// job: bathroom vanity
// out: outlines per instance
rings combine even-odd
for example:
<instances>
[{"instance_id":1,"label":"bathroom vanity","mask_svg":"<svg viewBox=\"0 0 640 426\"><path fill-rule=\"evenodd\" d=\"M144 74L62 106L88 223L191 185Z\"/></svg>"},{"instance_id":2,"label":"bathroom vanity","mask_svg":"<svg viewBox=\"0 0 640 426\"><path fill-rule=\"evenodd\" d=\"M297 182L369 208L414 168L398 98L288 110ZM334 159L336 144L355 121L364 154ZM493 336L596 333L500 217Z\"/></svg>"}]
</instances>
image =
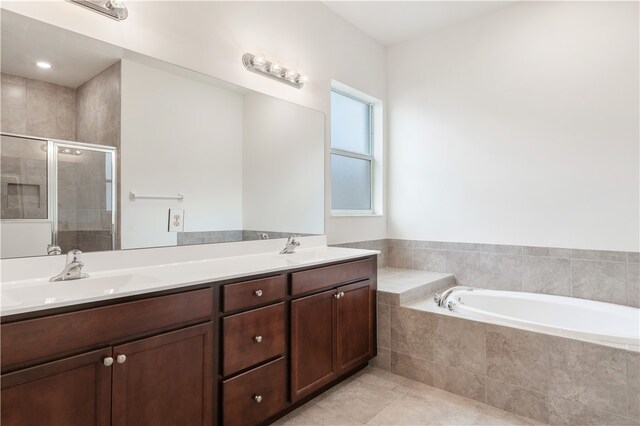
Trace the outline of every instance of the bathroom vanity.
<instances>
[{"instance_id":1,"label":"bathroom vanity","mask_svg":"<svg viewBox=\"0 0 640 426\"><path fill-rule=\"evenodd\" d=\"M152 425L249 425L267 423L281 416L364 366L376 353L376 256L369 254L346 259L159 291L3 316L1 328L2 372L2 425L39 424L46 418L48 424Z\"/></svg>"}]
</instances>

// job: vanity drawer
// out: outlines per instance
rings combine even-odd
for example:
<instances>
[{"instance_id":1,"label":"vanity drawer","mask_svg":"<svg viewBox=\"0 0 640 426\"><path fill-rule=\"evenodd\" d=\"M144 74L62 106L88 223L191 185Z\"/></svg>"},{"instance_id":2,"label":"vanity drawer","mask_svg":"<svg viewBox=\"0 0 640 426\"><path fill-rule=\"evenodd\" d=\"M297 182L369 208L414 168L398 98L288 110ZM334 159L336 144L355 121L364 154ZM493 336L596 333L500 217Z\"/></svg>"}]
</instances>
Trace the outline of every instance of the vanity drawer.
<instances>
[{"instance_id":1,"label":"vanity drawer","mask_svg":"<svg viewBox=\"0 0 640 426\"><path fill-rule=\"evenodd\" d=\"M280 275L278 276L232 284L225 285L222 290L223 311L227 312L247 308L285 298L286 286L286 275Z\"/></svg>"},{"instance_id":2,"label":"vanity drawer","mask_svg":"<svg viewBox=\"0 0 640 426\"><path fill-rule=\"evenodd\" d=\"M2 367L18 364L106 344L118 339L210 317L213 312L213 289L207 288L197 290L79 311L5 324L1 326Z\"/></svg>"},{"instance_id":3,"label":"vanity drawer","mask_svg":"<svg viewBox=\"0 0 640 426\"><path fill-rule=\"evenodd\" d=\"M255 425L269 418L285 408L286 394L286 363L284 358L280 358L265 365L223 382L223 425Z\"/></svg>"},{"instance_id":4,"label":"vanity drawer","mask_svg":"<svg viewBox=\"0 0 640 426\"><path fill-rule=\"evenodd\" d=\"M284 302L275 305L227 317L222 319L223 337L223 377L231 374L254 365L258 363L285 353L285 311Z\"/></svg>"},{"instance_id":5,"label":"vanity drawer","mask_svg":"<svg viewBox=\"0 0 640 426\"><path fill-rule=\"evenodd\" d=\"M375 271L375 263L373 259L365 259L357 261L336 265L298 272L292 273L292 295L305 293L343 283L371 277Z\"/></svg>"}]
</instances>

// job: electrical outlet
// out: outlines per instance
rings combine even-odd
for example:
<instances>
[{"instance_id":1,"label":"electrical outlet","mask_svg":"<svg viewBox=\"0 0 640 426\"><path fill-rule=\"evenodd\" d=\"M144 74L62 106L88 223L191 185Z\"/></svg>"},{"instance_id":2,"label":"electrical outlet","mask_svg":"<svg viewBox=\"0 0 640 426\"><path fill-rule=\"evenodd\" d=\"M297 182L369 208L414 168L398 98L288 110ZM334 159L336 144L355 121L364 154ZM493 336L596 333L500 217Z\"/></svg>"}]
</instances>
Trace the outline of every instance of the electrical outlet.
<instances>
[{"instance_id":1,"label":"electrical outlet","mask_svg":"<svg viewBox=\"0 0 640 426\"><path fill-rule=\"evenodd\" d=\"M184 209L169 209L169 217L168 232L184 232Z\"/></svg>"}]
</instances>

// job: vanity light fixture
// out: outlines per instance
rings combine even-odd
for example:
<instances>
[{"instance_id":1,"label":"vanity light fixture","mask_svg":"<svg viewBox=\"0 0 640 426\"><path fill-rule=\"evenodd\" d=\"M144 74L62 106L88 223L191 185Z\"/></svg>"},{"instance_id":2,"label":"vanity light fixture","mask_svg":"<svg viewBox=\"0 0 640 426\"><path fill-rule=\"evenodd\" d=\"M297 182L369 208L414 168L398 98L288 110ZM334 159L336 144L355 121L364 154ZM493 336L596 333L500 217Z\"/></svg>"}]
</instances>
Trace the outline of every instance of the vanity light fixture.
<instances>
[{"instance_id":1,"label":"vanity light fixture","mask_svg":"<svg viewBox=\"0 0 640 426\"><path fill-rule=\"evenodd\" d=\"M307 77L291 69L285 68L278 62L272 62L259 55L254 55L250 53L245 53L242 58L242 61L246 69L250 71L279 81L299 89L303 87L304 83L307 81Z\"/></svg>"},{"instance_id":2,"label":"vanity light fixture","mask_svg":"<svg viewBox=\"0 0 640 426\"><path fill-rule=\"evenodd\" d=\"M119 21L127 18L128 14L127 8L122 0L66 0L99 13L103 15Z\"/></svg>"},{"instance_id":3,"label":"vanity light fixture","mask_svg":"<svg viewBox=\"0 0 640 426\"><path fill-rule=\"evenodd\" d=\"M42 69L49 69L51 68L51 64L47 62L41 61L40 61L36 63L37 66Z\"/></svg>"}]
</instances>

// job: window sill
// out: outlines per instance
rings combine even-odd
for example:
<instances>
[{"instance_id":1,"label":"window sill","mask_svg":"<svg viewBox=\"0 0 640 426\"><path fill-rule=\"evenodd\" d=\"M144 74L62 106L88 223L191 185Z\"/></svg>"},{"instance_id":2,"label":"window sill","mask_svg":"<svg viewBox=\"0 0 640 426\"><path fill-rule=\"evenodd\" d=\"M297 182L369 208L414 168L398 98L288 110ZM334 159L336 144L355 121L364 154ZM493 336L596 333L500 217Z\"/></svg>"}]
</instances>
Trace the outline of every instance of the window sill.
<instances>
[{"instance_id":1,"label":"window sill","mask_svg":"<svg viewBox=\"0 0 640 426\"><path fill-rule=\"evenodd\" d=\"M365 217L382 217L385 215L383 214L371 213L343 212L345 213L339 212L331 212L330 215L331 217L340 218L344 218Z\"/></svg>"}]
</instances>

